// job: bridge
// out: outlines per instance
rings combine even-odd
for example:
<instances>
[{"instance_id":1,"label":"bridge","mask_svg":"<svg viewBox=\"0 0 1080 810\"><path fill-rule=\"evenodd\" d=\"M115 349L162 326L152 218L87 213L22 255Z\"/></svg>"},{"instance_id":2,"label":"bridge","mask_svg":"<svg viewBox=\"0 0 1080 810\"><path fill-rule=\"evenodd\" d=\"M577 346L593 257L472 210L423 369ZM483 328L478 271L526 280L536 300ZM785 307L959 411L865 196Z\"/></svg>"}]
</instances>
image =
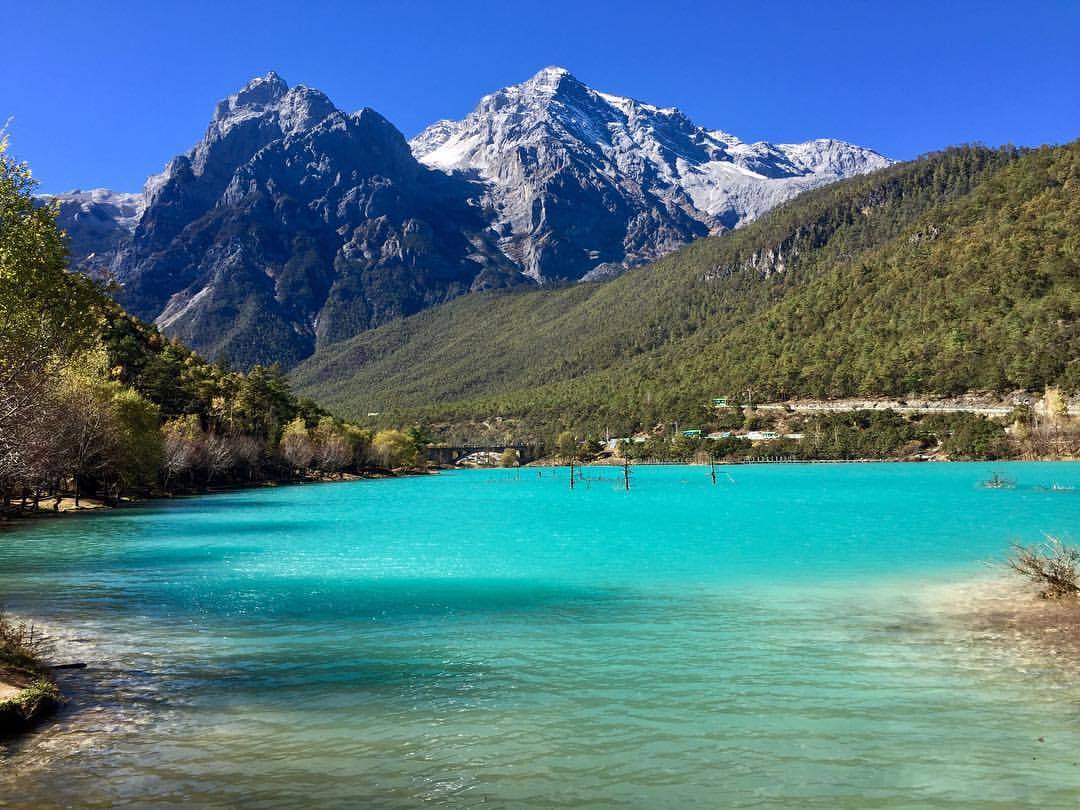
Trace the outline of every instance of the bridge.
<instances>
[{"instance_id":1,"label":"bridge","mask_svg":"<svg viewBox=\"0 0 1080 810\"><path fill-rule=\"evenodd\" d=\"M454 446L446 445L428 445L425 449L425 454L428 461L439 465L452 466L465 457L475 453L486 452L500 454L507 449L517 450L519 463L525 464L542 457L542 447L536 444L514 443L515 444L467 445Z\"/></svg>"}]
</instances>

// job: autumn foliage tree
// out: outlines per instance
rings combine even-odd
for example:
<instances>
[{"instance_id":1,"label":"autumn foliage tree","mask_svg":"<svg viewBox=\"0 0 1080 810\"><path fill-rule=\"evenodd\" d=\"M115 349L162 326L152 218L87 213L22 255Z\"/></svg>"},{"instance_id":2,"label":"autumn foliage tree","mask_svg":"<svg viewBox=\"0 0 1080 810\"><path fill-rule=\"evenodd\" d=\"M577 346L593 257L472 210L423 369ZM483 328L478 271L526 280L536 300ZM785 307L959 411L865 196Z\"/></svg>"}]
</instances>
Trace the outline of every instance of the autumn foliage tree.
<instances>
[{"instance_id":1,"label":"autumn foliage tree","mask_svg":"<svg viewBox=\"0 0 1080 810\"><path fill-rule=\"evenodd\" d=\"M388 469L394 469L408 467L415 467L419 462L420 454L414 438L407 433L397 430L383 430L375 434L372 443L372 453L377 461L384 467Z\"/></svg>"}]
</instances>

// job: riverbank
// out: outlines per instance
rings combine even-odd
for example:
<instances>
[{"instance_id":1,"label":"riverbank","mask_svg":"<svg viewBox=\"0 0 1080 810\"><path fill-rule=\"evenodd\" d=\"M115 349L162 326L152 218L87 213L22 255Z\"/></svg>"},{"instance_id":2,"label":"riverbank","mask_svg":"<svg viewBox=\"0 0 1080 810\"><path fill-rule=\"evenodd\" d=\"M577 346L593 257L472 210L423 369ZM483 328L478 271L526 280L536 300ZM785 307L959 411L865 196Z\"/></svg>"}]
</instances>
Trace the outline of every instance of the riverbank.
<instances>
[{"instance_id":1,"label":"riverbank","mask_svg":"<svg viewBox=\"0 0 1080 810\"><path fill-rule=\"evenodd\" d=\"M376 480L411 475L424 475L437 474L439 469L394 470L371 469L356 473L325 474L311 475L302 478L257 481L248 483L237 483L211 486L201 489L151 493L144 496L122 496L115 502L96 497L81 496L77 506L73 496L65 495L58 500L53 497L35 502L29 500L25 506L19 506L6 510L0 509L0 531L17 527L27 520L84 514L125 507L153 501L179 499L231 492L326 483L343 483L362 480Z\"/></svg>"}]
</instances>

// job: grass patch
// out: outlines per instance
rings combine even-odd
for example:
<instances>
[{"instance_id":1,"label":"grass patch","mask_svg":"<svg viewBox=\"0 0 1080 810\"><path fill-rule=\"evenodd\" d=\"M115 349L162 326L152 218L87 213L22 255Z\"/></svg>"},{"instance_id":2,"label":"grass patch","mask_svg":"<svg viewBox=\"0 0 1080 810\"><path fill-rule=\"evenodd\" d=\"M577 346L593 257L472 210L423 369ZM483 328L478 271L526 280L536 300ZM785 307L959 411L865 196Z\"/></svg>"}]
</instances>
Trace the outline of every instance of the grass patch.
<instances>
[{"instance_id":1,"label":"grass patch","mask_svg":"<svg viewBox=\"0 0 1080 810\"><path fill-rule=\"evenodd\" d=\"M7 724L18 725L29 722L58 705L60 698L58 687L49 679L42 677L24 688L15 696L0 703L0 731L4 730Z\"/></svg>"}]
</instances>

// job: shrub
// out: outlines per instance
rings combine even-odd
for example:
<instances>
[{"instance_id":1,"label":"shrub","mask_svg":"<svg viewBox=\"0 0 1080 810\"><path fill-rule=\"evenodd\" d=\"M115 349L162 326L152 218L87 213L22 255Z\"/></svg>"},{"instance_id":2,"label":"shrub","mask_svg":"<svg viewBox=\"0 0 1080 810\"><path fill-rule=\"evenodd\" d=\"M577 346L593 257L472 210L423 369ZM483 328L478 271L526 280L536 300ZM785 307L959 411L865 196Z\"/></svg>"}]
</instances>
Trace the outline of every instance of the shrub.
<instances>
[{"instance_id":1,"label":"shrub","mask_svg":"<svg viewBox=\"0 0 1080 810\"><path fill-rule=\"evenodd\" d=\"M24 674L36 674L44 671L40 660L50 652L47 639L31 625L11 621L4 614L0 612L0 670L7 669Z\"/></svg>"},{"instance_id":2,"label":"shrub","mask_svg":"<svg viewBox=\"0 0 1080 810\"><path fill-rule=\"evenodd\" d=\"M1076 569L1080 563L1080 548L1068 545L1054 537L1048 537L1044 544L1028 547L1014 543L1012 556L1008 559L1007 564L1011 569L1034 582L1043 588L1040 595L1047 599L1075 598L1080 592L1080 572Z\"/></svg>"}]
</instances>

